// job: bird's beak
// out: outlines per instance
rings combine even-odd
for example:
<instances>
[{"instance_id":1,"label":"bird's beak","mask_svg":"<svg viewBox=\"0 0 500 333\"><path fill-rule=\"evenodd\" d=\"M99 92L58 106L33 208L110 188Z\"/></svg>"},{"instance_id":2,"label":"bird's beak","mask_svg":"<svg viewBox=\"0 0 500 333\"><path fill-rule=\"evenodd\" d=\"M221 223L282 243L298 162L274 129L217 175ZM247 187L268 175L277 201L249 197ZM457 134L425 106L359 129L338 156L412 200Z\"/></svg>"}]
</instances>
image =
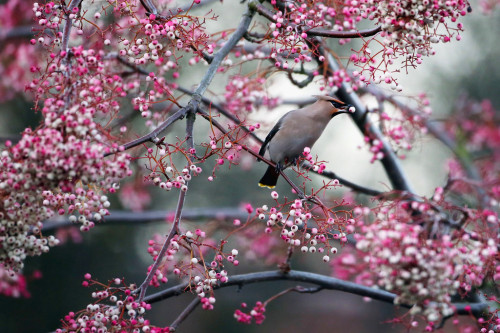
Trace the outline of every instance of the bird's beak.
<instances>
[{"instance_id":1,"label":"bird's beak","mask_svg":"<svg viewBox=\"0 0 500 333\"><path fill-rule=\"evenodd\" d=\"M349 110L350 107L352 107L352 105L348 104L345 105L339 108L332 114L332 118L337 115L346 113L350 113Z\"/></svg>"}]
</instances>

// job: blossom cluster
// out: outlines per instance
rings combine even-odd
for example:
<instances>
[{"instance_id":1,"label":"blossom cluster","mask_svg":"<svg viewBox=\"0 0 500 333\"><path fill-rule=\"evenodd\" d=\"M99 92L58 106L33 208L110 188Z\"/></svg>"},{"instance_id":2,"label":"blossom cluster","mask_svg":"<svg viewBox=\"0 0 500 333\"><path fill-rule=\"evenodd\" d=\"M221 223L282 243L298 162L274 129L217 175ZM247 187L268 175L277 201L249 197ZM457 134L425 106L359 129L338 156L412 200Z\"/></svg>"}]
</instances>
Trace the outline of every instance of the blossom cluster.
<instances>
[{"instance_id":1,"label":"blossom cluster","mask_svg":"<svg viewBox=\"0 0 500 333\"><path fill-rule=\"evenodd\" d=\"M63 91L73 91L78 100L73 102L65 96L49 98L43 101L42 114L44 120L41 127L33 131L29 129L25 130L20 141L14 145L8 142L1 156L0 190L3 198L0 214L2 226L0 238L2 242L1 260L7 268L17 270L22 268L24 258L28 255L38 255L59 242L52 236L46 238L41 235L42 222L56 214L77 214L70 217L73 222L79 221L82 225L82 230L87 230L108 213L109 202L104 192L115 192L117 181L130 174L128 156L123 154L107 159L103 159L104 154L118 151L116 142L110 147L103 143L106 134L95 120L96 115L114 114L119 108L118 102L112 100L113 97L122 95L124 91L122 81L111 76L103 78L100 72L104 66L100 61L103 55L91 50L85 50L80 46L70 50L76 65L68 67L66 51L61 52L59 56L52 54L45 74L31 82L28 88L36 93L41 100L49 90L53 97ZM41 16L52 13L55 4L50 3L42 8L35 4L34 8L36 15ZM70 69L79 77L78 84L66 87L67 82L64 74ZM57 16L51 16L51 26L58 23ZM44 25L48 23L46 18L41 18L39 24Z\"/></svg>"},{"instance_id":2,"label":"blossom cluster","mask_svg":"<svg viewBox=\"0 0 500 333\"><path fill-rule=\"evenodd\" d=\"M6 149L1 153L0 178L0 189L3 199L0 211L2 225L0 239L3 245L0 255L0 259L8 269L21 270L25 256L40 255L59 242L52 236L45 238L41 233L43 221L56 215L73 214L70 218L74 222L79 221L82 225L82 230L87 230L108 213L109 201L104 193L116 191L116 182L130 174L128 155L122 153L108 159L103 159L104 154L118 151L118 146L115 142L110 147L103 143L105 136L99 125L94 119L99 114L112 114L120 106L117 102L109 100L111 96L104 87L115 84L113 91L120 95L119 81L100 80L90 74L95 68L97 57L93 52L76 48L72 50L78 64L74 69L81 77L78 93L79 101L71 103L64 97L46 99L41 110L44 121L42 127L35 130L26 129L17 145L6 142ZM60 73L68 68L62 59L49 65L47 76L33 80L30 86L40 97L53 86L57 92L63 90L65 85L64 76Z\"/></svg>"},{"instance_id":3,"label":"blossom cluster","mask_svg":"<svg viewBox=\"0 0 500 333\"><path fill-rule=\"evenodd\" d=\"M313 70L307 70L304 65L308 64L308 69L315 59L320 62L325 62L325 56L318 53L318 50L310 48L308 40L308 31L315 28L319 28L336 30L341 29L332 23L337 12L335 7L328 6L320 2L300 1L296 3L288 3L285 11L277 10L272 17L273 22L269 23L268 29L270 30L268 43L272 45L272 50L269 54L270 60L274 61L275 67L292 73L307 75L311 77L317 77L321 75L320 68ZM334 92L345 82L350 82L355 90L356 89L365 85L361 80L348 74L345 69L340 69L329 75L325 75L319 82L321 85L320 89L330 92ZM297 69L299 64L301 70Z\"/></svg>"},{"instance_id":4,"label":"blossom cluster","mask_svg":"<svg viewBox=\"0 0 500 333\"><path fill-rule=\"evenodd\" d=\"M284 69L288 68L288 61L284 59L280 61L278 57L281 54L293 59L292 65L310 63L313 59L311 51L306 43L307 35L307 30L319 27L330 29L332 25L331 20L335 15L335 9L320 2L313 2L301 1L296 4L291 2L287 4L286 11L277 10L272 17L272 22L268 25L271 39L267 42L272 44L275 52L271 54L271 58L279 61L275 65Z\"/></svg>"},{"instance_id":5,"label":"blossom cluster","mask_svg":"<svg viewBox=\"0 0 500 333\"><path fill-rule=\"evenodd\" d=\"M386 138L388 143L402 160L406 157L405 153L411 150L415 141L421 136L428 133L428 122L432 112L429 100L424 92L415 97L407 99L403 102L395 96L388 96L381 94L376 94L379 103L378 106L367 111L375 117L378 117L377 121L382 132ZM364 137L364 141L369 150L372 155L370 162L373 163L384 158L384 144L380 139L373 137L371 133L367 132ZM358 75L358 71L353 74Z\"/></svg>"}]
</instances>

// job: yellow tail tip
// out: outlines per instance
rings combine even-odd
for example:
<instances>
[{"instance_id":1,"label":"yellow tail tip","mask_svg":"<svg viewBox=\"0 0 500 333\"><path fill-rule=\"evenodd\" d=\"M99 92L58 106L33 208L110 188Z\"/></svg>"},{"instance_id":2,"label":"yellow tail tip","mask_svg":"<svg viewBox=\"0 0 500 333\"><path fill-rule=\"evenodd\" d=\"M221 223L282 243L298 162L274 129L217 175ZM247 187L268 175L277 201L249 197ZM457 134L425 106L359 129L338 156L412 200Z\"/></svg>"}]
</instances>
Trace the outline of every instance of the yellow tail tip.
<instances>
[{"instance_id":1,"label":"yellow tail tip","mask_svg":"<svg viewBox=\"0 0 500 333\"><path fill-rule=\"evenodd\" d=\"M267 185L260 183L258 183L259 188L260 187L272 189L276 187L274 186Z\"/></svg>"}]
</instances>

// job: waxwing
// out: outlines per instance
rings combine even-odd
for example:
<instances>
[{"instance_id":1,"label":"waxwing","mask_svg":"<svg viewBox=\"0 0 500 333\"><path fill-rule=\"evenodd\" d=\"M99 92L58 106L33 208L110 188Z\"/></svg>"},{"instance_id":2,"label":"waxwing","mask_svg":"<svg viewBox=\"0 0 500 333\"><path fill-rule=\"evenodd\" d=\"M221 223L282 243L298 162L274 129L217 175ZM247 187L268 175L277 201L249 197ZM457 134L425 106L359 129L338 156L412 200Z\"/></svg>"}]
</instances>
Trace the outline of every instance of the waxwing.
<instances>
[{"instance_id":1,"label":"waxwing","mask_svg":"<svg viewBox=\"0 0 500 333\"><path fill-rule=\"evenodd\" d=\"M317 100L316 102L303 108L291 111L282 116L267 136L258 154L274 162L277 167L268 166L267 171L259 182L259 186L271 188L275 188L279 175L279 171L295 163L296 159L301 155L305 147L311 148L318 139L326 127L329 121L335 116L342 113L346 113L351 106L339 100L329 96L314 96Z\"/></svg>"}]
</instances>

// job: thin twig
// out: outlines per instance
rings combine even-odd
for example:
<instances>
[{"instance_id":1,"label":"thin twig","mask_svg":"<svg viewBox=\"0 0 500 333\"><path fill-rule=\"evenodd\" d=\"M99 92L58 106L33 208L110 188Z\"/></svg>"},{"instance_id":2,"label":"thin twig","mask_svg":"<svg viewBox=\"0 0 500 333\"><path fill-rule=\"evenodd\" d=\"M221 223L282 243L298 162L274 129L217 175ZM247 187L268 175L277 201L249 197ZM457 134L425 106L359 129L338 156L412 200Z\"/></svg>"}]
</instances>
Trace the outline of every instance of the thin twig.
<instances>
[{"instance_id":1,"label":"thin twig","mask_svg":"<svg viewBox=\"0 0 500 333\"><path fill-rule=\"evenodd\" d=\"M200 8L204 6L209 5L218 0L201 0L197 5L196 3L196 8ZM191 9L192 8L194 3L191 3L179 8L179 13L182 13L187 11Z\"/></svg>"},{"instance_id":2,"label":"thin twig","mask_svg":"<svg viewBox=\"0 0 500 333\"><path fill-rule=\"evenodd\" d=\"M182 312L174 321L169 327L169 332L175 332L179 325L193 312L200 303L200 298L196 297L193 300Z\"/></svg>"},{"instance_id":3,"label":"thin twig","mask_svg":"<svg viewBox=\"0 0 500 333\"><path fill-rule=\"evenodd\" d=\"M386 193L359 185L345 179L337 175L333 171L323 170L320 175L327 178L334 179L338 179L339 183L347 187L348 187L357 192L373 196L384 196ZM312 166L306 163L302 163L302 167L315 173Z\"/></svg>"}]
</instances>

